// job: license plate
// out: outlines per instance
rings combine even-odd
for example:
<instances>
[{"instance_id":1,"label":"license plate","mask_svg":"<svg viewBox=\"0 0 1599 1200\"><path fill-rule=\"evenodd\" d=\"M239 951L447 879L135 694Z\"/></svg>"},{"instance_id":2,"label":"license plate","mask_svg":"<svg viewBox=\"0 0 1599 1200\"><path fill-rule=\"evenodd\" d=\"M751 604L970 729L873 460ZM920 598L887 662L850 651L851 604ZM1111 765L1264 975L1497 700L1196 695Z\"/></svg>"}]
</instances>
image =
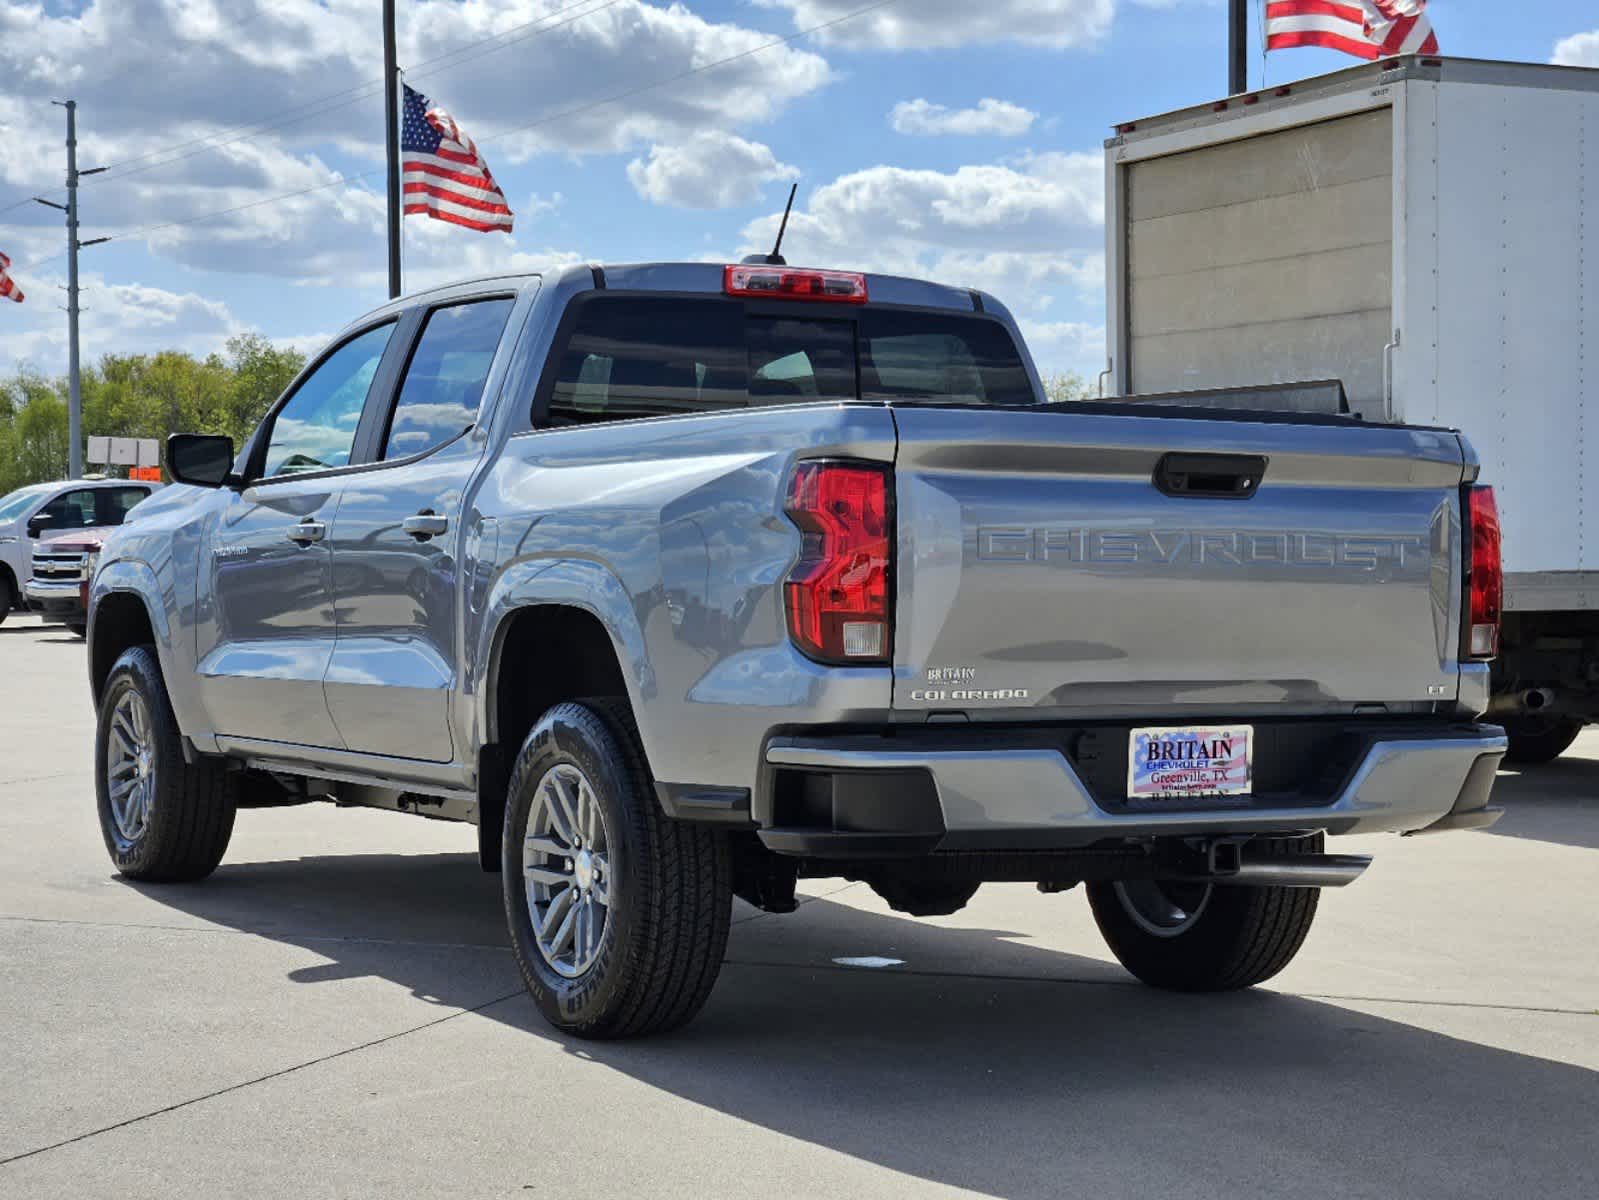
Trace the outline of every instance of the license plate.
<instances>
[{"instance_id":1,"label":"license plate","mask_svg":"<svg viewBox=\"0 0 1599 1200\"><path fill-rule=\"evenodd\" d=\"M1251 793L1252 726L1208 727L1134 728L1129 739L1129 768L1127 794L1130 799L1169 798L1208 795L1246 795Z\"/></svg>"}]
</instances>

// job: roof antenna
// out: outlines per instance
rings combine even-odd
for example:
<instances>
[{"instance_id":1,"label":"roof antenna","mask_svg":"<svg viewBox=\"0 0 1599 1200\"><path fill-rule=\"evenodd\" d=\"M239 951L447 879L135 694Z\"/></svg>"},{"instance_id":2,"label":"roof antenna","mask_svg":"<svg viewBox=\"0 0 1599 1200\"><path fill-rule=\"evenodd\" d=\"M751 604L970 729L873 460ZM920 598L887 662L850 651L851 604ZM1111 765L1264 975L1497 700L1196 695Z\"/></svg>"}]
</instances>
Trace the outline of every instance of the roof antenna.
<instances>
[{"instance_id":1,"label":"roof antenna","mask_svg":"<svg viewBox=\"0 0 1599 1200\"><path fill-rule=\"evenodd\" d=\"M746 265L758 264L783 266L787 263L780 253L781 245L797 191L797 181L792 186L772 251L768 255L754 254L746 256L742 261Z\"/></svg>"}]
</instances>

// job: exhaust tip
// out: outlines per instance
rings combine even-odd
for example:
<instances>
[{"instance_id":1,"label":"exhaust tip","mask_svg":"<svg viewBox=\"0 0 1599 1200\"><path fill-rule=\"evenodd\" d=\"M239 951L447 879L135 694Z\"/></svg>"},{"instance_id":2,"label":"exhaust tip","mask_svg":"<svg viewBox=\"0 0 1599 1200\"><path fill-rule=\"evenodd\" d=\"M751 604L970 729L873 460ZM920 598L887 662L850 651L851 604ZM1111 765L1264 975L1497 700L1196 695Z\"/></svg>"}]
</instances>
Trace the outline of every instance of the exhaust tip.
<instances>
[{"instance_id":1,"label":"exhaust tip","mask_svg":"<svg viewBox=\"0 0 1599 1200\"><path fill-rule=\"evenodd\" d=\"M1347 886L1360 877L1370 865L1372 857L1364 855L1328 855L1324 854L1245 859L1235 873L1218 877L1215 882L1262 886L1320 888Z\"/></svg>"}]
</instances>

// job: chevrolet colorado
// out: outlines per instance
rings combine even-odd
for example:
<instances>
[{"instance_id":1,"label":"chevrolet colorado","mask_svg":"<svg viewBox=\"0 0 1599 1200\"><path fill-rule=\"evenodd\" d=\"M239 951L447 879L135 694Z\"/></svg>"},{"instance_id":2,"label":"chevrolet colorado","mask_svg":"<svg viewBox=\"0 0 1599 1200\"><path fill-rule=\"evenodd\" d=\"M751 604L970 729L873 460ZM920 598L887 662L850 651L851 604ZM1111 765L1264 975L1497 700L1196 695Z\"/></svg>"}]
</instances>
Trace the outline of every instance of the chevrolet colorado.
<instances>
[{"instance_id":1,"label":"chevrolet colorado","mask_svg":"<svg viewBox=\"0 0 1599 1200\"><path fill-rule=\"evenodd\" d=\"M219 864L239 809L323 799L475 824L482 866L501 873L510 940L532 996L551 1023L584 1037L617 1037L674 1028L698 1012L718 975L734 895L771 912L792 911L799 878L860 879L909 915L952 914L986 881L1027 881L1050 893L1081 885L1118 959L1149 984L1194 992L1251 986L1283 968L1304 942L1322 888L1349 883L1369 860L1325 853L1325 835L1477 828L1494 820L1489 791L1506 739L1481 722L1498 622L1498 522L1469 445L1454 431L1318 417L1096 403L1048 404L1013 318L993 296L894 277L790 268L778 263L654 264L483 279L395 300L353 324L295 380L239 454L225 438L174 435L167 450L174 486L141 505L107 541L92 584L89 638L100 824L118 870L144 881L196 880Z\"/></svg>"}]
</instances>

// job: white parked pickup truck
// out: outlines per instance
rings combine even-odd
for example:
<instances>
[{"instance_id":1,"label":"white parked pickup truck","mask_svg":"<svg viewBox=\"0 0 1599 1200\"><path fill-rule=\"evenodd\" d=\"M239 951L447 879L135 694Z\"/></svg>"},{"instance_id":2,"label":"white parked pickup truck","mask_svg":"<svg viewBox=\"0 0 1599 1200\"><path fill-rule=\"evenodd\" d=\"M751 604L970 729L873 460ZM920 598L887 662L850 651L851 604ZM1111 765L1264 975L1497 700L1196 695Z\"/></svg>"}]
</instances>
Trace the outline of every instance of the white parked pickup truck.
<instances>
[{"instance_id":1,"label":"white parked pickup truck","mask_svg":"<svg viewBox=\"0 0 1599 1200\"><path fill-rule=\"evenodd\" d=\"M148 482L113 479L85 479L27 485L0 498L0 624L15 609L39 608L54 595L46 588L36 600L27 596L27 584L33 576L33 556L40 543L65 533L78 534L102 531L121 525L130 510L160 485ZM78 591L75 579L70 592L75 599Z\"/></svg>"}]
</instances>

